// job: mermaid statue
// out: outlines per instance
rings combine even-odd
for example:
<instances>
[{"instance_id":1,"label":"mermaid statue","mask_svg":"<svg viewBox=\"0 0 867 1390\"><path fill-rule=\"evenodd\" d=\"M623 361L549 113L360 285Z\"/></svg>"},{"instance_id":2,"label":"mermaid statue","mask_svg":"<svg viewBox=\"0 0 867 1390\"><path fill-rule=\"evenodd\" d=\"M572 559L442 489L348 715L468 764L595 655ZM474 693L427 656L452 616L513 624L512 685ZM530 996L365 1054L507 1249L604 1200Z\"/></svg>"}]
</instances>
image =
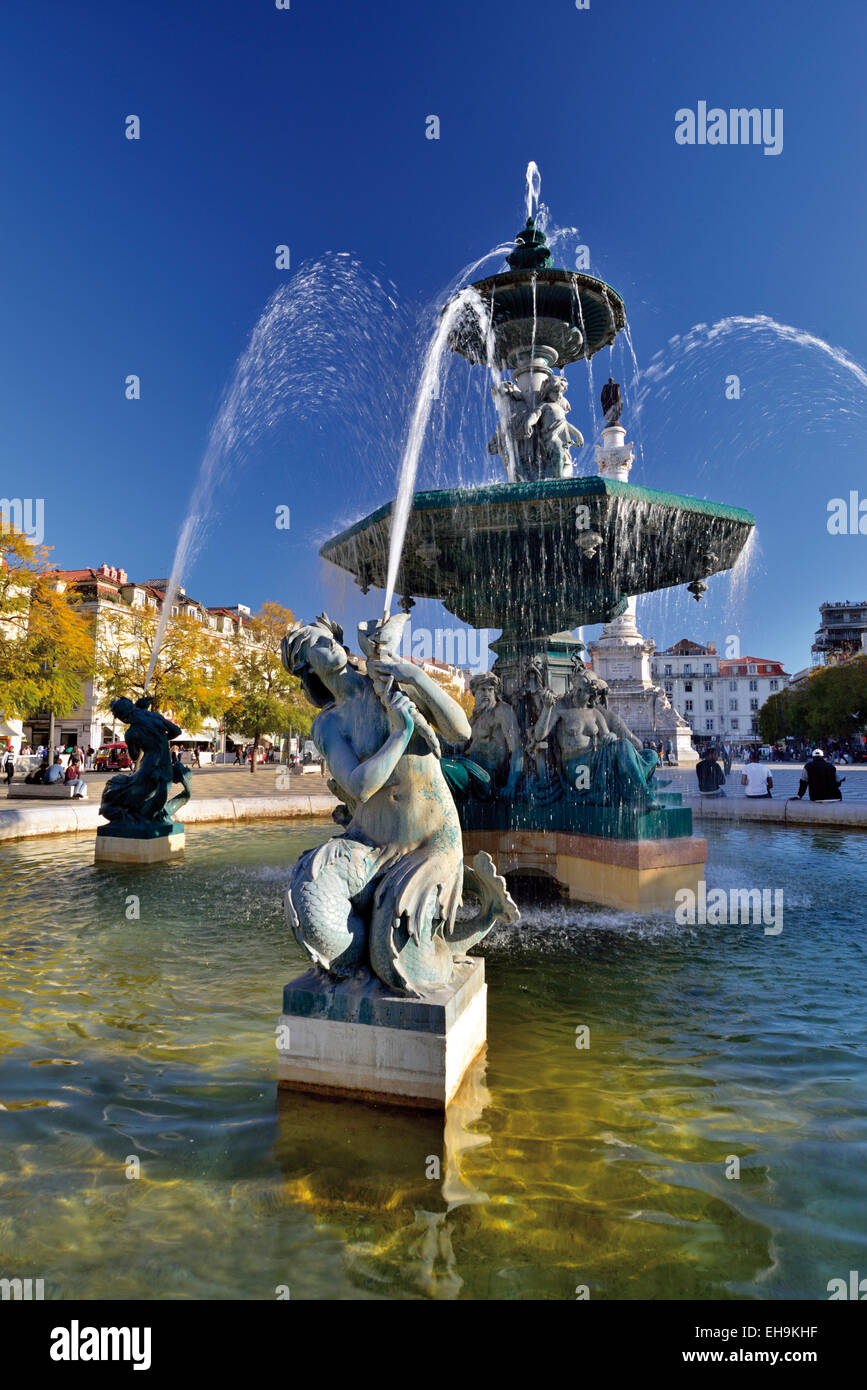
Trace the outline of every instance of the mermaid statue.
<instances>
[{"instance_id":1,"label":"mermaid statue","mask_svg":"<svg viewBox=\"0 0 867 1390\"><path fill-rule=\"evenodd\" d=\"M145 696L134 702L124 696L111 702L112 713L127 725L125 741L135 771L116 775L105 784L100 805L100 814L113 825L128 828L140 827L144 831L172 823L175 813L191 796L190 771L180 763L173 763L168 743L182 732L180 727L152 709L153 699ZM181 790L169 799L169 790L179 782Z\"/></svg>"},{"instance_id":2,"label":"mermaid statue","mask_svg":"<svg viewBox=\"0 0 867 1390\"><path fill-rule=\"evenodd\" d=\"M342 629L324 614L310 625L296 624L282 641L282 660L319 710L311 730L343 806L344 833L303 854L294 867L286 895L286 914L296 939L313 961L339 981L372 972L389 990L416 998L449 985L455 961L485 936L499 918L516 921L518 912L488 854L478 853L471 865L464 865L461 831L455 802L442 766L440 743L463 744L471 735L463 709L416 664L397 655L397 638L407 615L360 625L359 636L366 664L344 646ZM478 911L470 919L457 916L465 892L479 901Z\"/></svg>"}]
</instances>

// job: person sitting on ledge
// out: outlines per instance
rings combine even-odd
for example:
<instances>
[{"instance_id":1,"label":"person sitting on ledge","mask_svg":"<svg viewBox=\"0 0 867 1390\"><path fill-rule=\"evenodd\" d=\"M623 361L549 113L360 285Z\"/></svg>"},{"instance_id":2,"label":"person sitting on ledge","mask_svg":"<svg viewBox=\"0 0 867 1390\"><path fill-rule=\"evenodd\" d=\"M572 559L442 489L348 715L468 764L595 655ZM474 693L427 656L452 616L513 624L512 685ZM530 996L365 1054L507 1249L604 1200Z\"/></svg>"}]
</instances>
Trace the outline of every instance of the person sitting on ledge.
<instances>
[{"instance_id":1,"label":"person sitting on ledge","mask_svg":"<svg viewBox=\"0 0 867 1390\"><path fill-rule=\"evenodd\" d=\"M721 797L726 795L722 789L726 779L725 773L716 758L715 751L708 745L702 752L701 757L696 766L696 772L700 795L707 797Z\"/></svg>"},{"instance_id":2,"label":"person sitting on ledge","mask_svg":"<svg viewBox=\"0 0 867 1390\"><path fill-rule=\"evenodd\" d=\"M46 774L44 780L46 784L51 784L64 781L64 771L61 754L54 755L54 757L52 765Z\"/></svg>"},{"instance_id":3,"label":"person sitting on ledge","mask_svg":"<svg viewBox=\"0 0 867 1390\"><path fill-rule=\"evenodd\" d=\"M86 794L86 784L83 778L80 777L80 766L78 761L71 760L66 770L64 780L66 784L73 786L74 799L80 799Z\"/></svg>"},{"instance_id":4,"label":"person sitting on ledge","mask_svg":"<svg viewBox=\"0 0 867 1390\"><path fill-rule=\"evenodd\" d=\"M761 765L758 750L754 748L750 753L748 762L745 767L741 777L741 782L746 788L745 797L750 798L772 798L773 778Z\"/></svg>"},{"instance_id":5,"label":"person sitting on ledge","mask_svg":"<svg viewBox=\"0 0 867 1390\"><path fill-rule=\"evenodd\" d=\"M842 800L841 784L847 779L838 777L835 767L825 758L824 751L820 748L815 748L805 765L800 781L797 796L789 799L803 799L804 793L809 789L809 800L814 801L823 801Z\"/></svg>"}]
</instances>

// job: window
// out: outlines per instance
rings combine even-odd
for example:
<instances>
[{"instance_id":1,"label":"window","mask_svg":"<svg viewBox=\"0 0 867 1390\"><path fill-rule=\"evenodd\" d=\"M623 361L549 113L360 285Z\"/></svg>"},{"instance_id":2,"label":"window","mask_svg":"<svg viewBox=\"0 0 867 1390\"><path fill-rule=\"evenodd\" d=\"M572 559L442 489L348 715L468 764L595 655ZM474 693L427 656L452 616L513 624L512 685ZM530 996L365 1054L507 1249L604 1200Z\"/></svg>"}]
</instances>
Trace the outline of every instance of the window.
<instances>
[{"instance_id":1,"label":"window","mask_svg":"<svg viewBox=\"0 0 867 1390\"><path fill-rule=\"evenodd\" d=\"M738 687L738 683L737 680L731 679L729 682L729 691L737 691Z\"/></svg>"},{"instance_id":2,"label":"window","mask_svg":"<svg viewBox=\"0 0 867 1390\"><path fill-rule=\"evenodd\" d=\"M688 676L692 674L691 663L684 663L683 668L683 672L684 676Z\"/></svg>"},{"instance_id":3,"label":"window","mask_svg":"<svg viewBox=\"0 0 867 1390\"><path fill-rule=\"evenodd\" d=\"M172 616L178 616L179 612L179 607L176 605L172 605Z\"/></svg>"},{"instance_id":4,"label":"window","mask_svg":"<svg viewBox=\"0 0 867 1390\"><path fill-rule=\"evenodd\" d=\"M733 731L737 731L739 728L739 721L736 717L731 720L731 727Z\"/></svg>"},{"instance_id":5,"label":"window","mask_svg":"<svg viewBox=\"0 0 867 1390\"><path fill-rule=\"evenodd\" d=\"M673 687L671 683L666 683L665 687L665 691L666 695L670 697L673 693Z\"/></svg>"},{"instance_id":6,"label":"window","mask_svg":"<svg viewBox=\"0 0 867 1390\"><path fill-rule=\"evenodd\" d=\"M707 719L705 722L706 731L712 732L714 727L714 723L713 719Z\"/></svg>"},{"instance_id":7,"label":"window","mask_svg":"<svg viewBox=\"0 0 867 1390\"><path fill-rule=\"evenodd\" d=\"M770 681L770 691L777 691L779 688L779 684L778 679L772 678Z\"/></svg>"},{"instance_id":8,"label":"window","mask_svg":"<svg viewBox=\"0 0 867 1390\"><path fill-rule=\"evenodd\" d=\"M749 663L748 666L748 674L755 674L757 670L757 666L753 663Z\"/></svg>"},{"instance_id":9,"label":"window","mask_svg":"<svg viewBox=\"0 0 867 1390\"><path fill-rule=\"evenodd\" d=\"M757 711L759 707L759 703L757 698L751 698L750 701L750 711Z\"/></svg>"},{"instance_id":10,"label":"window","mask_svg":"<svg viewBox=\"0 0 867 1390\"><path fill-rule=\"evenodd\" d=\"M712 666L710 662L704 662L704 675L712 675Z\"/></svg>"},{"instance_id":11,"label":"window","mask_svg":"<svg viewBox=\"0 0 867 1390\"><path fill-rule=\"evenodd\" d=\"M687 698L684 705L686 712L692 712L693 708L693 701Z\"/></svg>"},{"instance_id":12,"label":"window","mask_svg":"<svg viewBox=\"0 0 867 1390\"><path fill-rule=\"evenodd\" d=\"M738 701L735 699L729 699L729 707L730 711L736 712L738 709Z\"/></svg>"},{"instance_id":13,"label":"window","mask_svg":"<svg viewBox=\"0 0 867 1390\"><path fill-rule=\"evenodd\" d=\"M704 692L711 692L713 689L713 685L712 681L704 681Z\"/></svg>"},{"instance_id":14,"label":"window","mask_svg":"<svg viewBox=\"0 0 867 1390\"><path fill-rule=\"evenodd\" d=\"M685 691L692 692L693 686L691 681L686 681L684 687Z\"/></svg>"},{"instance_id":15,"label":"window","mask_svg":"<svg viewBox=\"0 0 867 1390\"><path fill-rule=\"evenodd\" d=\"M758 680L749 680L749 689L751 692L758 691Z\"/></svg>"},{"instance_id":16,"label":"window","mask_svg":"<svg viewBox=\"0 0 867 1390\"><path fill-rule=\"evenodd\" d=\"M133 605L137 607L143 607L145 596L143 591L135 588L133 596Z\"/></svg>"},{"instance_id":17,"label":"window","mask_svg":"<svg viewBox=\"0 0 867 1390\"><path fill-rule=\"evenodd\" d=\"M671 663L666 663L664 667L664 676L672 676L673 672L672 665Z\"/></svg>"},{"instance_id":18,"label":"window","mask_svg":"<svg viewBox=\"0 0 867 1390\"><path fill-rule=\"evenodd\" d=\"M705 700L704 705L706 712L713 712L713 700Z\"/></svg>"}]
</instances>

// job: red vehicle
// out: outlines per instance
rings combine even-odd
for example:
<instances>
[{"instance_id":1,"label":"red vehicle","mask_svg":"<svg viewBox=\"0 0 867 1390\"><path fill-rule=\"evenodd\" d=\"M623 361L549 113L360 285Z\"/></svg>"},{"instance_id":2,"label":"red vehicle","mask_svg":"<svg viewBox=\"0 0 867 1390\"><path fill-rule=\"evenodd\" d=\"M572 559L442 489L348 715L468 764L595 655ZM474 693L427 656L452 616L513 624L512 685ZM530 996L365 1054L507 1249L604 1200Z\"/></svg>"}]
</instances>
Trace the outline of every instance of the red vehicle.
<instances>
[{"instance_id":1,"label":"red vehicle","mask_svg":"<svg viewBox=\"0 0 867 1390\"><path fill-rule=\"evenodd\" d=\"M102 745L97 751L94 762L94 770L118 770L131 768L132 764L125 741Z\"/></svg>"}]
</instances>

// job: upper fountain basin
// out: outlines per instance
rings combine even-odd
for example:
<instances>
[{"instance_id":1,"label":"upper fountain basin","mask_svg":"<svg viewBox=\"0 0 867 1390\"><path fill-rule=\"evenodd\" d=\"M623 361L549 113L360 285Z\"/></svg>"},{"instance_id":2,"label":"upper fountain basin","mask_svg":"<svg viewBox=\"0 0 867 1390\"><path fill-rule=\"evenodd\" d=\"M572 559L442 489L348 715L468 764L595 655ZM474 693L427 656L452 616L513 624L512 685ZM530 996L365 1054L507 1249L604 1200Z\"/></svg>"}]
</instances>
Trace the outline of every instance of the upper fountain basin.
<instances>
[{"instance_id":1,"label":"upper fountain basin","mask_svg":"<svg viewBox=\"0 0 867 1390\"><path fill-rule=\"evenodd\" d=\"M608 621L624 608L625 597L689 582L732 567L756 522L751 514L741 509L595 476L415 493L395 588L405 597L439 598L448 610L471 627L537 633ZM321 548L320 555L352 574L363 590L386 587L393 503L389 503L340 533Z\"/></svg>"},{"instance_id":2,"label":"upper fountain basin","mask_svg":"<svg viewBox=\"0 0 867 1390\"><path fill-rule=\"evenodd\" d=\"M601 348L611 344L626 322L625 306L617 292L603 281L585 273L557 268L510 270L472 285L490 310L498 366L509 365L532 344L544 345L557 351L556 365L562 367L581 358L590 358ZM449 346L472 362L485 362L487 356L484 338L474 317L465 316L450 336Z\"/></svg>"}]
</instances>

